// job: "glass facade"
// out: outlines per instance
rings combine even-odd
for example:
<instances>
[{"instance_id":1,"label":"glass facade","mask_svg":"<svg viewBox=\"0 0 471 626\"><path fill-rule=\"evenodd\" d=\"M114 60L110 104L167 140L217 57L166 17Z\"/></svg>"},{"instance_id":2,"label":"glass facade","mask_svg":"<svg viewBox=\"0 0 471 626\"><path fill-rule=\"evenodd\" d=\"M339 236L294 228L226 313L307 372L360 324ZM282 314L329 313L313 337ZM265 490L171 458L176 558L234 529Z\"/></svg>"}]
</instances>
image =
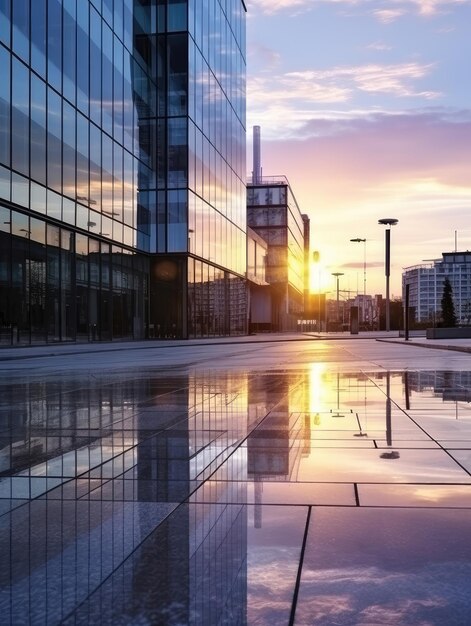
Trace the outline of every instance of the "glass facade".
<instances>
[{"instance_id":1,"label":"glass facade","mask_svg":"<svg viewBox=\"0 0 471 626\"><path fill-rule=\"evenodd\" d=\"M232 287L245 274L245 10L241 0L180 2L156 0L0 0L0 202L4 218L1 222L0 313L2 343L23 343L178 336L192 336L198 313L193 305L189 309L188 274L194 276L197 263L205 267L207 279L217 286L223 280L225 297L216 299L219 335L245 331L243 320L230 321ZM162 260L174 265L179 271L154 273ZM168 293L172 296L171 316L162 298Z\"/></svg>"}]
</instances>

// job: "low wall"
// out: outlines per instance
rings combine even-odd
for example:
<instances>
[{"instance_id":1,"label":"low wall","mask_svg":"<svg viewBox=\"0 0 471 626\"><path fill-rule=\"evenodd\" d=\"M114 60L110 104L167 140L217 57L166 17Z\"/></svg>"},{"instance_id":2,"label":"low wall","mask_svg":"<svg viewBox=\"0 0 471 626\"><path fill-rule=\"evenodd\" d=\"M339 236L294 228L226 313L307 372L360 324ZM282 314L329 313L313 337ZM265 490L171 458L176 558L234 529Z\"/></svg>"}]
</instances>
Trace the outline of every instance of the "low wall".
<instances>
[{"instance_id":1,"label":"low wall","mask_svg":"<svg viewBox=\"0 0 471 626\"><path fill-rule=\"evenodd\" d=\"M442 328L430 328L426 330L426 339L448 339L452 338L456 339L461 338L471 338L471 327L451 327L447 328L446 327Z\"/></svg>"}]
</instances>

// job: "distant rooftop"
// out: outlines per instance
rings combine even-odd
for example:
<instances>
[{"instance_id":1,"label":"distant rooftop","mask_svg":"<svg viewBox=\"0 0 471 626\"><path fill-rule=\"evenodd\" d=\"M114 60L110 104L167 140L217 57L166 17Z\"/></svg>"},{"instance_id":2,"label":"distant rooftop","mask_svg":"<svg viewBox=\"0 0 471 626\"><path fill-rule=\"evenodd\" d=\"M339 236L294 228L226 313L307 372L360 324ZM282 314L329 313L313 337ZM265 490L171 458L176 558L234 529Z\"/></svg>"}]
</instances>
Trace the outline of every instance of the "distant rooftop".
<instances>
[{"instance_id":1,"label":"distant rooftop","mask_svg":"<svg viewBox=\"0 0 471 626\"><path fill-rule=\"evenodd\" d=\"M263 186L278 185L288 185L289 187L289 182L286 176L282 175L274 176L268 176L270 177L265 176L259 177L255 183L253 175L247 178L247 185L259 185Z\"/></svg>"},{"instance_id":2,"label":"distant rooftop","mask_svg":"<svg viewBox=\"0 0 471 626\"><path fill-rule=\"evenodd\" d=\"M417 269L432 269L438 265L454 263L456 264L471 263L471 252L467 250L465 251L442 252L442 258L430 259L425 259L422 264L416 264L412 266L404 267L404 271L411 271Z\"/></svg>"}]
</instances>

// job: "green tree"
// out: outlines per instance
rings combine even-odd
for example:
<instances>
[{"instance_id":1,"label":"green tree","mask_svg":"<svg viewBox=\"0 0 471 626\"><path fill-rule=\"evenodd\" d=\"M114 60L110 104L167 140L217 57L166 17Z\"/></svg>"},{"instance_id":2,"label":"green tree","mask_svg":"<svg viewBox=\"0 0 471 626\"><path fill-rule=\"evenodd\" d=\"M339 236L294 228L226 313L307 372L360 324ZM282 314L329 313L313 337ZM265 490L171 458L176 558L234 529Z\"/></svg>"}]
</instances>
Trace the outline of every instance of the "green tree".
<instances>
[{"instance_id":1,"label":"green tree","mask_svg":"<svg viewBox=\"0 0 471 626\"><path fill-rule=\"evenodd\" d=\"M448 278L445 278L443 285L443 293L441 301L441 308L443 327L455 327L457 322L453 300L453 291L452 286Z\"/></svg>"}]
</instances>

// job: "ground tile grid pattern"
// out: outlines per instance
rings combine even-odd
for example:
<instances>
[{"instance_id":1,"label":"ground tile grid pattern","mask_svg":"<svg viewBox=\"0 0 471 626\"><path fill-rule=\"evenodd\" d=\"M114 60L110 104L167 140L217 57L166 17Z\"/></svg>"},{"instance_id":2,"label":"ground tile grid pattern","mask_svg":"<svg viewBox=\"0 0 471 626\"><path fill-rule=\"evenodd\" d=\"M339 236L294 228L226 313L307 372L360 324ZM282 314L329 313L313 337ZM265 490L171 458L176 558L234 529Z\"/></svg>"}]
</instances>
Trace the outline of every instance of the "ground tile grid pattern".
<instances>
[{"instance_id":1,"label":"ground tile grid pattern","mask_svg":"<svg viewBox=\"0 0 471 626\"><path fill-rule=\"evenodd\" d=\"M19 381L8 397L1 395L0 540L3 564L0 581L0 607L6 623L43 623L294 624L415 623L428 619L431 623L458 624L470 607L469 557L456 537L464 537L471 501L471 427L465 373L340 370L312 367L306 370L243 373L202 371L169 375L129 372L121 376L39 376ZM426 537L442 546L425 561ZM453 578L454 590L439 585L441 575Z\"/></svg>"}]
</instances>

